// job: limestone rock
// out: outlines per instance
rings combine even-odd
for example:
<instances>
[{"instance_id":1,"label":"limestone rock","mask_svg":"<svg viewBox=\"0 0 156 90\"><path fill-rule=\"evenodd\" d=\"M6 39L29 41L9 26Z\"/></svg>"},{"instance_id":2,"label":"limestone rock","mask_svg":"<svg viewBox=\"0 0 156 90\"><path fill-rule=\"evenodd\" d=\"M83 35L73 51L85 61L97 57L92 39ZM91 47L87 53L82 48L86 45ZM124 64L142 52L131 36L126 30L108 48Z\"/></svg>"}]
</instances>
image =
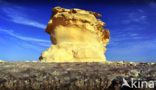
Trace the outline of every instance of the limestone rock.
<instances>
[{"instance_id":1,"label":"limestone rock","mask_svg":"<svg viewBox=\"0 0 156 90\"><path fill-rule=\"evenodd\" d=\"M31 61L34 62L39 62L37 61Z\"/></svg>"},{"instance_id":2,"label":"limestone rock","mask_svg":"<svg viewBox=\"0 0 156 90\"><path fill-rule=\"evenodd\" d=\"M6 61L0 60L0 62L4 62Z\"/></svg>"},{"instance_id":3,"label":"limestone rock","mask_svg":"<svg viewBox=\"0 0 156 90\"><path fill-rule=\"evenodd\" d=\"M101 15L97 13L89 11L87 11L79 9L65 9L60 7L56 7L52 9L52 11L53 15L52 15L50 20L45 31L49 34L50 34L50 37L51 41L53 44L50 48L43 52L39 59L41 60L39 61L50 62L95 62L106 61L106 59L104 53L106 52L106 48L105 48L109 41L109 30L106 29L105 31L103 28L104 25L105 27L105 23L95 17L100 17Z\"/></svg>"},{"instance_id":4,"label":"limestone rock","mask_svg":"<svg viewBox=\"0 0 156 90\"><path fill-rule=\"evenodd\" d=\"M24 61L27 62L31 62L28 60Z\"/></svg>"}]
</instances>

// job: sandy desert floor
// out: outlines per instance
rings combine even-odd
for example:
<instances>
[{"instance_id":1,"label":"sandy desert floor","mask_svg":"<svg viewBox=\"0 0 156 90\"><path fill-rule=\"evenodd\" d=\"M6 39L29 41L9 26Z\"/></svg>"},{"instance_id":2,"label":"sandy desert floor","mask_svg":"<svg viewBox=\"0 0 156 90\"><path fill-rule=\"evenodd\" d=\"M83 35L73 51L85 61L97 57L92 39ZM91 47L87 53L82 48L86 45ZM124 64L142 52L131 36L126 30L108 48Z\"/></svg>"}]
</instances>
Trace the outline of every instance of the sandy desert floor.
<instances>
[{"instance_id":1,"label":"sandy desert floor","mask_svg":"<svg viewBox=\"0 0 156 90\"><path fill-rule=\"evenodd\" d=\"M97 62L91 63L49 63L29 62L1 62L0 65L0 90L126 90L124 89L129 90L129 88L127 87L121 87L122 83L123 83L122 79L125 78L129 83L131 78L135 79L133 80L139 80L137 79L149 81L152 80L156 80L156 63L130 63L126 62L100 63L95 63ZM146 88L140 90L156 90L156 87L152 89L148 89Z\"/></svg>"}]
</instances>

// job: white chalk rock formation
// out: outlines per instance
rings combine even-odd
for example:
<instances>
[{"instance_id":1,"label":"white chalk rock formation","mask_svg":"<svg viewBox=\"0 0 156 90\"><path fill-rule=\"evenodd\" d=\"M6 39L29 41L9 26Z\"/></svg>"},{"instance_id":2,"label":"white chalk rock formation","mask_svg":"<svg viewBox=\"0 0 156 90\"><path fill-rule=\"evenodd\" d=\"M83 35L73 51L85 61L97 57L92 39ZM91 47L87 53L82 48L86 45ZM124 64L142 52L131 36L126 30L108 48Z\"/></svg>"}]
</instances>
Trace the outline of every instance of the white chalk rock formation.
<instances>
[{"instance_id":1,"label":"white chalk rock formation","mask_svg":"<svg viewBox=\"0 0 156 90\"><path fill-rule=\"evenodd\" d=\"M50 38L53 44L50 48L43 52L39 59L44 62L101 62L106 61L106 58L104 54L106 52L106 48L105 48L109 41L109 30L106 29L105 31L103 28L104 25L105 27L105 23L95 17L101 17L101 15L97 13L94 12L77 9L66 9L59 7L57 7L52 10L53 15L52 15L50 20L47 26L46 31L49 35L50 33Z\"/></svg>"}]
</instances>

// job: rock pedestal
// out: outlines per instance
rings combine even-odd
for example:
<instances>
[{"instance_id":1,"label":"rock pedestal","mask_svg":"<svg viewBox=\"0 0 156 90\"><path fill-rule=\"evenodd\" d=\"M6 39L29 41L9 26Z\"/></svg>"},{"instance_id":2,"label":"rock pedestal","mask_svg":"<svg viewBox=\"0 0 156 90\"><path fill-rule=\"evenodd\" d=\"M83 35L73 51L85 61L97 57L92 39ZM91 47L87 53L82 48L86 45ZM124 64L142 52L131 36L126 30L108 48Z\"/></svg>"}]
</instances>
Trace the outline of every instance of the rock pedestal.
<instances>
[{"instance_id":1,"label":"rock pedestal","mask_svg":"<svg viewBox=\"0 0 156 90\"><path fill-rule=\"evenodd\" d=\"M40 57L40 61L51 62L101 62L106 61L106 58L104 54L106 52L106 48L105 48L109 41L109 30L106 29L105 31L103 28L104 25L105 27L105 23L95 17L101 17L101 15L97 13L94 12L77 9L65 9L60 7L56 7L52 9L52 11L53 15L52 15L50 20L45 31L49 34L50 34L50 37L51 41L53 44L50 48L43 52L41 56Z\"/></svg>"}]
</instances>

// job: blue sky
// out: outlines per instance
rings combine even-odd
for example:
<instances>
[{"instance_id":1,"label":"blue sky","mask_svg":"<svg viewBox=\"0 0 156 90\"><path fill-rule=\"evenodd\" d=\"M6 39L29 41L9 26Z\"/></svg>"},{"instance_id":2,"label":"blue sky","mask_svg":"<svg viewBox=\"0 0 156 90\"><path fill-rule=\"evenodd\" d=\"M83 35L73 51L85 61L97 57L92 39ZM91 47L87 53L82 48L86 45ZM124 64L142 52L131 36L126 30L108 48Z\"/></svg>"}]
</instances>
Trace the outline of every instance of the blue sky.
<instances>
[{"instance_id":1,"label":"blue sky","mask_svg":"<svg viewBox=\"0 0 156 90\"><path fill-rule=\"evenodd\" d=\"M47 24L52 14L51 9L57 6L61 6L61 7L70 9L71 8L78 8L96 12L97 12L103 15L100 19L106 23L106 27L110 30L111 39L109 44L107 48L106 56L108 60L113 61L118 61L125 60L123 61L143 62L141 61L148 62L156 62L156 4L155 0L98 0L0 0L0 56L0 60L13 61L38 60L38 58L41 54L44 51L52 45L48 34L44 32Z\"/></svg>"}]
</instances>

